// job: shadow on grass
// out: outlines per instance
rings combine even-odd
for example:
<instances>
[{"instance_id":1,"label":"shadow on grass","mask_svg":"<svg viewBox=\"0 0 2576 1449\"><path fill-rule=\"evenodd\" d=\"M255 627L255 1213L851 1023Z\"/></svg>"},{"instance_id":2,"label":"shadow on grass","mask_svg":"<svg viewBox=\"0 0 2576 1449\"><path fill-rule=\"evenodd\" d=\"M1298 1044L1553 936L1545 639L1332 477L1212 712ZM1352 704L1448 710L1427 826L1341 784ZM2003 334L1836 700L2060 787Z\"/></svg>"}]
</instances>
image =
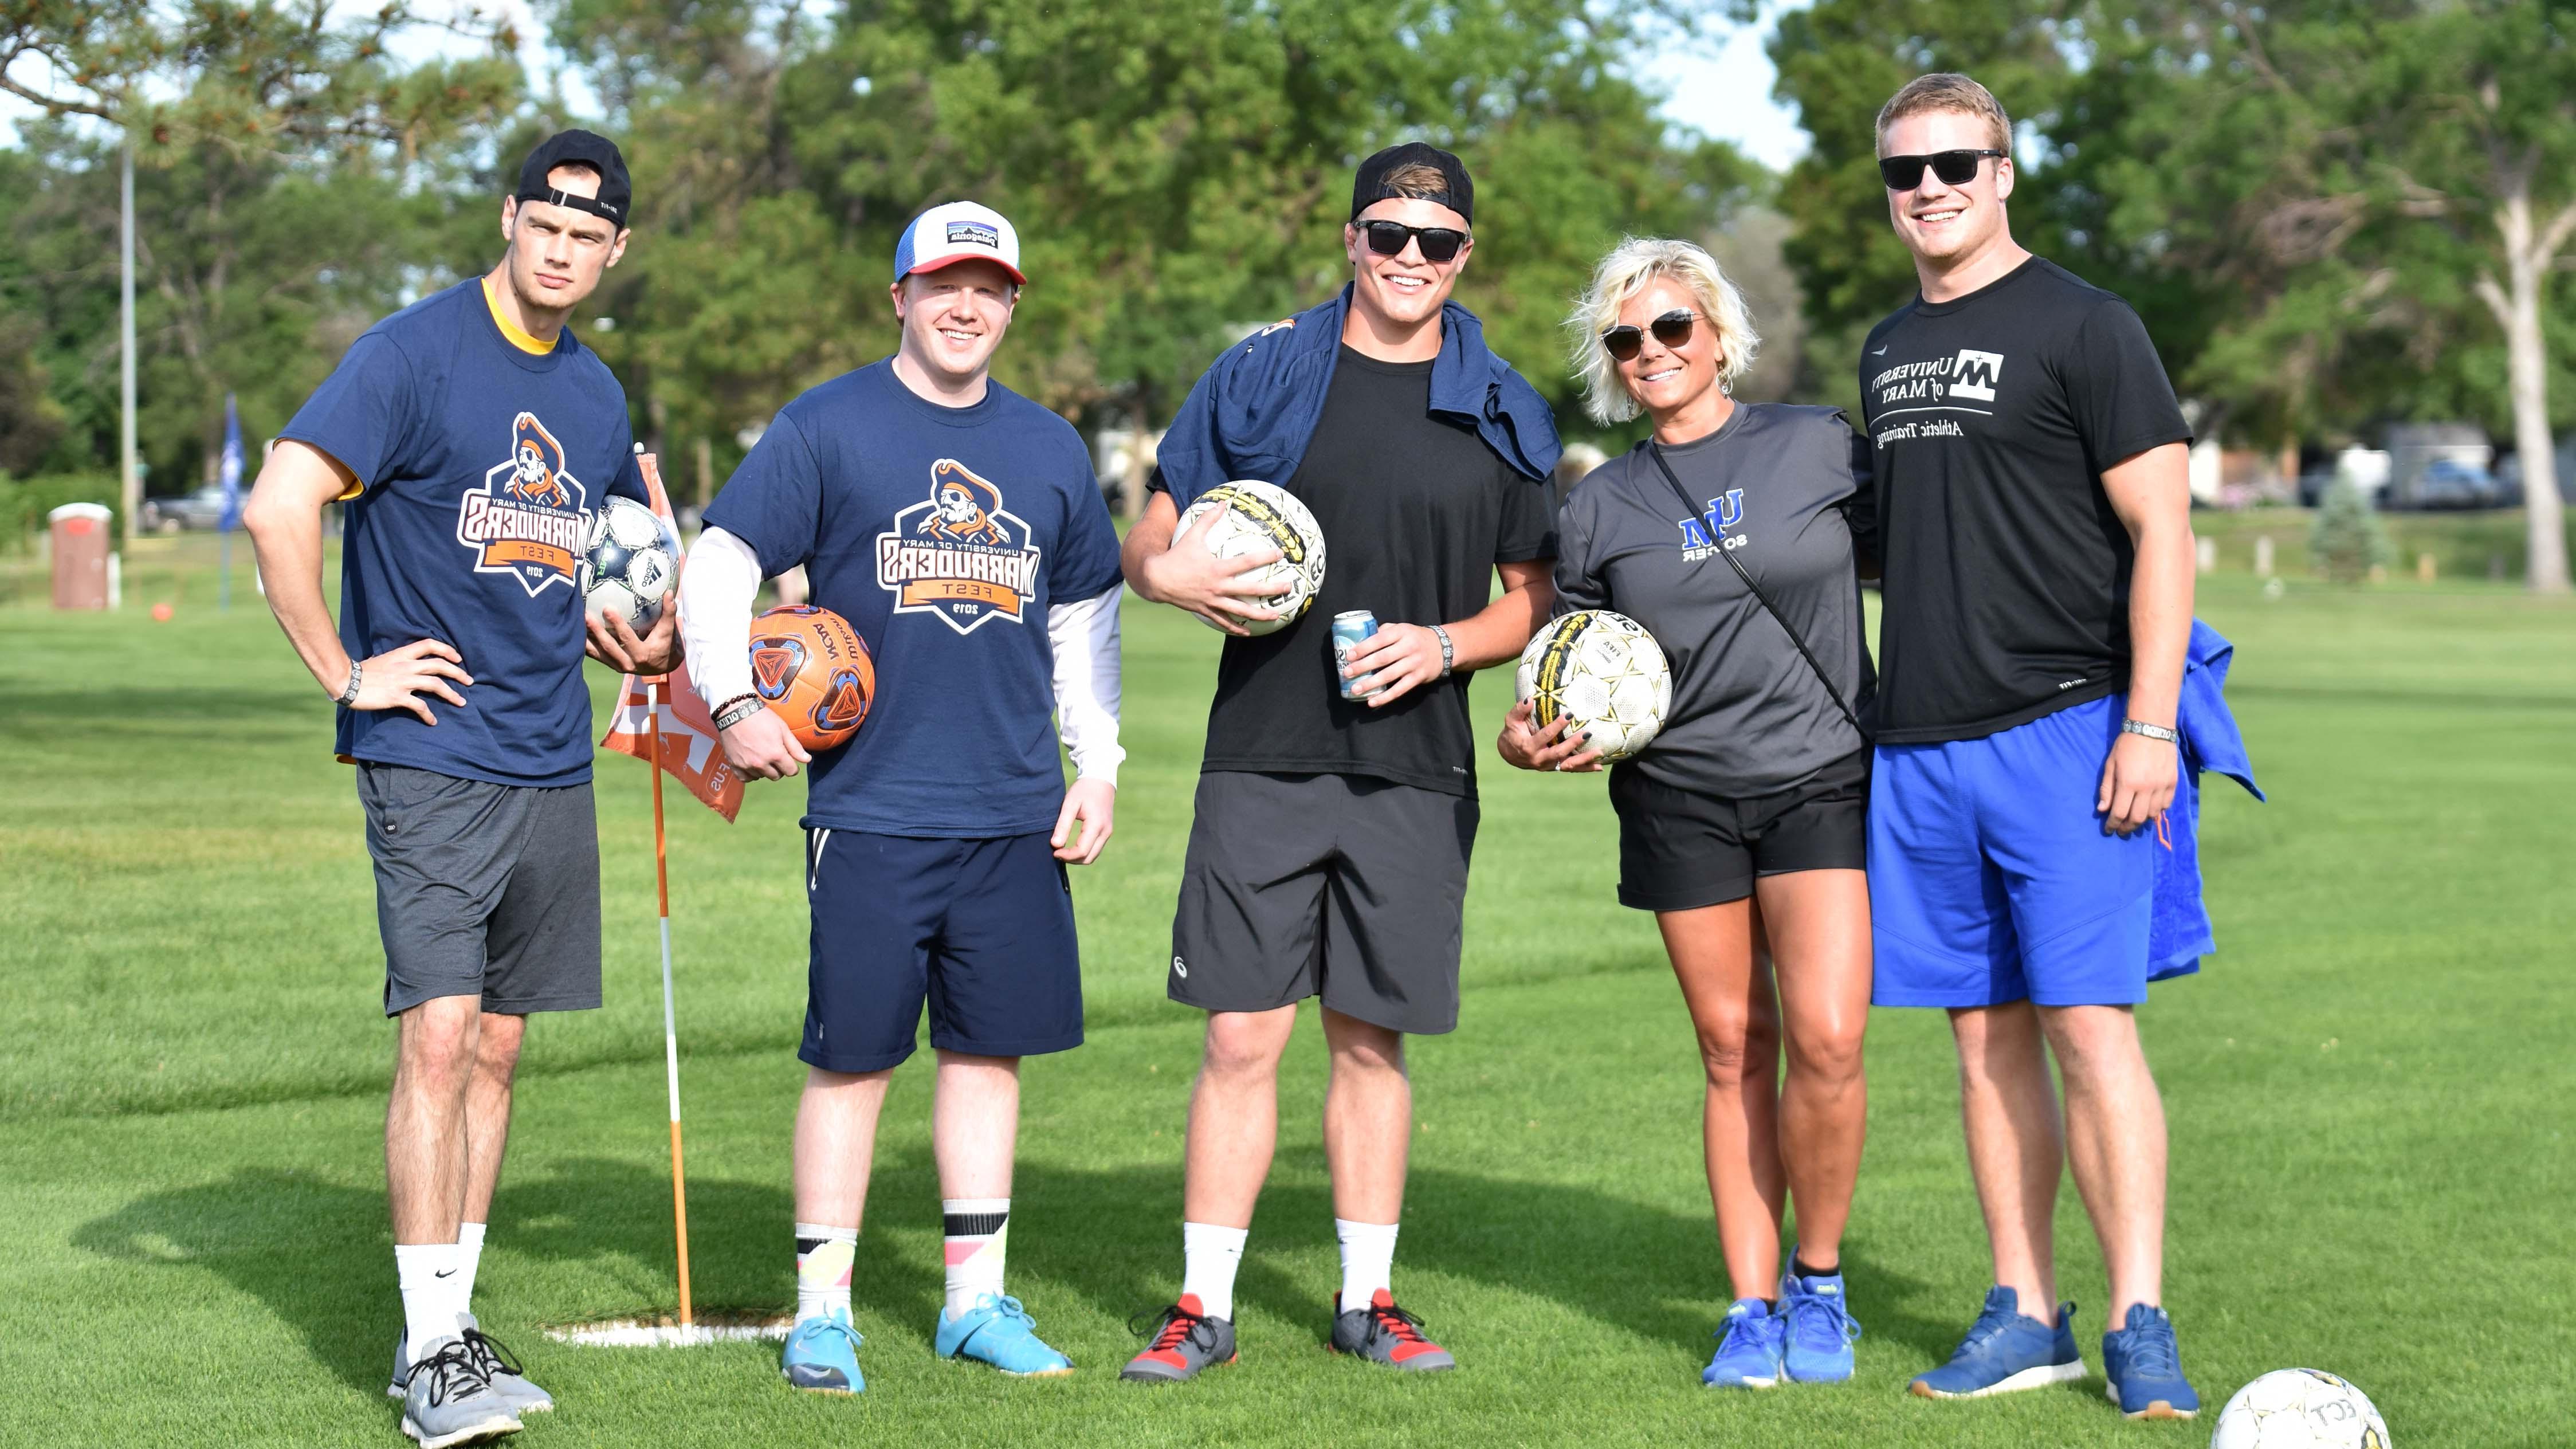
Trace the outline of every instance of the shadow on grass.
<instances>
[{"instance_id":1,"label":"shadow on grass","mask_svg":"<svg viewBox=\"0 0 2576 1449\"><path fill-rule=\"evenodd\" d=\"M1412 1175L1398 1269L1432 1272L1488 1289L1480 1320L1434 1321L1434 1335L1466 1355L1479 1337L1499 1331L1514 1299L1547 1301L1620 1333L1663 1343L1678 1356L1703 1355L1726 1298L1713 1228L1704 1215L1674 1213L1593 1188L1424 1167ZM315 1361L360 1389L380 1385L398 1315L382 1192L276 1170L247 1168L223 1180L143 1197L78 1229L75 1244L110 1258L212 1272L300 1332ZM1113 1323L1167 1304L1178 1291L1180 1165L1085 1170L1039 1160L1021 1163L1014 1194L1013 1270L1039 1315L1063 1318L1068 1290ZM637 1163L577 1158L503 1184L492 1217L498 1258L585 1264L589 1301L548 1305L547 1318L570 1319L673 1303L668 1178ZM859 1302L927 1347L944 1286L935 1240L937 1179L927 1151L882 1154L873 1179L868 1230L853 1284ZM693 1178L689 1192L697 1301L763 1309L792 1300L791 1196L783 1176L775 1183ZM1334 1291L1330 1192L1315 1164L1293 1165L1283 1153L1283 1177L1265 1192L1237 1294L1244 1308L1308 1327L1319 1348L1327 1338ZM1845 1251L1856 1313L1874 1334L1918 1350L1927 1367L1943 1359L1965 1322L1932 1321L1898 1311L1924 1286L1853 1247ZM1300 1273L1282 1259L1295 1252L1322 1264Z\"/></svg>"}]
</instances>

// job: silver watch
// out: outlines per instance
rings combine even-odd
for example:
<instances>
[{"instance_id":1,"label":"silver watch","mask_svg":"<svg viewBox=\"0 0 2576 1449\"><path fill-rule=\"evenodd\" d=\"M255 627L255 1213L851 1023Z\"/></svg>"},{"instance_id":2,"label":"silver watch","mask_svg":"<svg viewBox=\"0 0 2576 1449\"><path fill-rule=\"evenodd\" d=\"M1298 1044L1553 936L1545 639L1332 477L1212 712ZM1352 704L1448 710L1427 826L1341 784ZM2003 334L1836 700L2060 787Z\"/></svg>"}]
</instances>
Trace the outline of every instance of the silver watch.
<instances>
[{"instance_id":1,"label":"silver watch","mask_svg":"<svg viewBox=\"0 0 2576 1449\"><path fill-rule=\"evenodd\" d=\"M353 658L350 664L349 676L345 688L336 698L336 703L345 707L353 705L360 692L362 669L362 662Z\"/></svg>"}]
</instances>

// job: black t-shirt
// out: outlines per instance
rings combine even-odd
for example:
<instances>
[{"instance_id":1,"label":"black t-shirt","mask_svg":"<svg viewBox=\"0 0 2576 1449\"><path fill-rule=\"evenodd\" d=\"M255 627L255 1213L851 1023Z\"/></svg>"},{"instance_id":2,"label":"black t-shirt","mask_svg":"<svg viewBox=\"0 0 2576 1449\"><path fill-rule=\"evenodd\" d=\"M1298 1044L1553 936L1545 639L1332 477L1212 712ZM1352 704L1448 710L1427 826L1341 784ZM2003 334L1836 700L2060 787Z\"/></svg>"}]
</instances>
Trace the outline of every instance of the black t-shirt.
<instances>
[{"instance_id":1,"label":"black t-shirt","mask_svg":"<svg viewBox=\"0 0 2576 1449\"><path fill-rule=\"evenodd\" d=\"M1866 430L1874 443L1883 598L1875 736L1884 744L1979 738L2127 687L2129 668L2128 598L2134 546L2099 483L2102 472L2148 449L2192 437L2140 318L2123 300L2035 257L1985 288L1942 304L1917 300L1878 325L1864 344L1860 373Z\"/></svg>"},{"instance_id":2,"label":"black t-shirt","mask_svg":"<svg viewBox=\"0 0 2576 1449\"><path fill-rule=\"evenodd\" d=\"M1867 527L1868 455L1838 408L1739 403L1723 426L1704 437L1660 450L1682 488L1677 491L1645 444L1601 466L1572 489L1559 514L1558 612L1603 607L1633 618L1657 640L1672 671L1672 701L1659 735L1637 758L1612 767L1672 788L1739 800L1780 792L1867 745L1833 698L1865 711L1871 682L1852 534ZM1780 614L1772 615L1727 560L1742 564ZM1801 639L1815 657L1815 668L1798 652Z\"/></svg>"},{"instance_id":3,"label":"black t-shirt","mask_svg":"<svg viewBox=\"0 0 2576 1449\"><path fill-rule=\"evenodd\" d=\"M1467 426L1428 415L1431 363L1387 364L1342 346L1312 441L1295 475L1280 484L1310 509L1328 545L1326 578L1311 606L1291 625L1270 635L1226 640L1209 721L1203 770L1362 775L1472 797L1475 749L1464 672L1421 687L1380 710L1340 697L1329 624L1336 613L1367 608L1381 623L1447 624L1472 616L1491 602L1494 566L1554 557L1550 489L1510 468Z\"/></svg>"}]
</instances>

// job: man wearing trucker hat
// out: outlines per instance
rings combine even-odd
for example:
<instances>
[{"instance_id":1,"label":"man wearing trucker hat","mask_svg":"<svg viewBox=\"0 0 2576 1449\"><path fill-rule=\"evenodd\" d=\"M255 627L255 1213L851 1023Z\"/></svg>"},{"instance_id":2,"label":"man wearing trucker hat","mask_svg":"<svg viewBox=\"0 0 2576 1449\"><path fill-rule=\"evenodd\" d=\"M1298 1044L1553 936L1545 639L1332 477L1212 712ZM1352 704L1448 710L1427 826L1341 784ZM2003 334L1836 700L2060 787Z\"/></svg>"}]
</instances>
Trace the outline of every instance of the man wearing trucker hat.
<instances>
[{"instance_id":1,"label":"man wearing trucker hat","mask_svg":"<svg viewBox=\"0 0 2576 1449\"><path fill-rule=\"evenodd\" d=\"M861 1392L850 1287L878 1117L893 1069L911 1055L925 1004L937 1063L932 1135L943 1201L947 1294L934 1328L936 1352L1023 1376L1071 1372L1003 1284L1022 1057L1071 1049L1083 1040L1079 964L1066 864L1095 861L1110 834L1118 763L1118 543L1081 438L1064 420L988 377L1024 281L1012 225L987 207L959 201L927 210L902 234L890 290L903 333L896 355L822 384L786 405L712 505L681 585L685 635L706 650L693 676L711 708L726 758L749 779L781 779L808 763L809 1002L800 1057L809 1067L794 1136L798 1317L780 1371L799 1390ZM815 604L846 619L870 647L881 692L849 742L808 755L759 695L743 644L760 579L805 567ZM1060 736L1079 777L1068 790L1056 754Z\"/></svg>"}]
</instances>

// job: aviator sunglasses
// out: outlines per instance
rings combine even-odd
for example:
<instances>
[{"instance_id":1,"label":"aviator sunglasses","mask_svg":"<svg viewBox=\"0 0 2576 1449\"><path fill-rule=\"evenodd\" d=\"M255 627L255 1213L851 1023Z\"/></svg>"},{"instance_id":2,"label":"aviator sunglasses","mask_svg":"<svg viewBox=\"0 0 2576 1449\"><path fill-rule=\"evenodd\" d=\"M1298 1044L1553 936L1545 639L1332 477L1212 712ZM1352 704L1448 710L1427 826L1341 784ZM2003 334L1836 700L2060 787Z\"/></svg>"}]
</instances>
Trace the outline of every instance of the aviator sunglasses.
<instances>
[{"instance_id":1,"label":"aviator sunglasses","mask_svg":"<svg viewBox=\"0 0 2576 1449\"><path fill-rule=\"evenodd\" d=\"M1983 158L2009 158L2009 151L1990 149L1954 149L1926 155L1900 155L1881 158L1878 164L1885 186L1890 190L1905 191L1919 187L1927 164L1940 181L1949 186L1964 186L1977 175Z\"/></svg>"},{"instance_id":2,"label":"aviator sunglasses","mask_svg":"<svg viewBox=\"0 0 2576 1449\"><path fill-rule=\"evenodd\" d=\"M1429 263L1444 264L1454 260L1468 239L1469 233L1456 229L1437 227L1413 227L1390 220L1370 220L1354 223L1365 234L1369 248L1378 255L1392 257L1402 255L1409 240L1418 240L1422 257Z\"/></svg>"},{"instance_id":3,"label":"aviator sunglasses","mask_svg":"<svg viewBox=\"0 0 2576 1449\"><path fill-rule=\"evenodd\" d=\"M1650 330L1658 342L1668 349L1677 349L1686 343L1692 335L1694 320L1699 314L1687 309L1674 309L1654 318L1645 330L1630 324L1617 325L1600 334L1601 345L1611 358L1622 363L1635 359L1641 352L1646 331Z\"/></svg>"}]
</instances>

